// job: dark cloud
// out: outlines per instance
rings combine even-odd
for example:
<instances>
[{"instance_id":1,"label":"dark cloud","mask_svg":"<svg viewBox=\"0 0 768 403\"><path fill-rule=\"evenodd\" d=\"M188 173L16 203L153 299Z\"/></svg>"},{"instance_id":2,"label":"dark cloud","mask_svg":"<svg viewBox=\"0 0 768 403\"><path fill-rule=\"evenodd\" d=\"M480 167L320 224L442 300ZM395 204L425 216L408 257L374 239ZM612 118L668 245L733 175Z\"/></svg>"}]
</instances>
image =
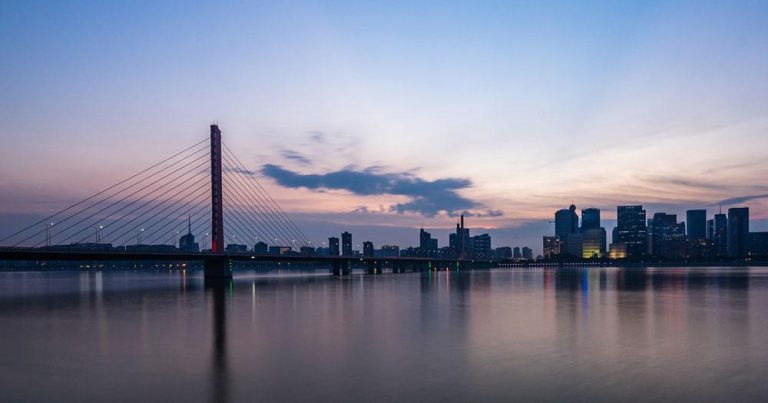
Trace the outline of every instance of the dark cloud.
<instances>
[{"instance_id":1,"label":"dark cloud","mask_svg":"<svg viewBox=\"0 0 768 403\"><path fill-rule=\"evenodd\" d=\"M326 142L324 133L317 131L310 133L310 140L311 140L318 143L324 143Z\"/></svg>"},{"instance_id":2,"label":"dark cloud","mask_svg":"<svg viewBox=\"0 0 768 403\"><path fill-rule=\"evenodd\" d=\"M730 205L743 204L751 200L761 199L768 198L768 193L765 194L751 195L731 198L725 199L713 204L714 205Z\"/></svg>"},{"instance_id":3,"label":"dark cloud","mask_svg":"<svg viewBox=\"0 0 768 403\"><path fill-rule=\"evenodd\" d=\"M371 167L361 170L348 167L341 170L322 174L300 174L272 164L267 164L262 167L261 174L273 179L280 185L291 188L324 189L346 190L359 195L379 195L386 194L407 196L411 198L410 202L395 204L390 210L400 213L415 212L431 218L442 211L452 216L462 214L484 216L502 216L502 211L471 212L472 209L483 208L482 204L459 195L456 191L470 187L472 183L468 179L447 178L431 181L423 179L409 173L378 173L379 167Z\"/></svg>"},{"instance_id":4,"label":"dark cloud","mask_svg":"<svg viewBox=\"0 0 768 403\"><path fill-rule=\"evenodd\" d=\"M297 162L303 165L310 165L313 163L310 159L295 151L289 150L283 150L281 154L284 158Z\"/></svg>"},{"instance_id":5,"label":"dark cloud","mask_svg":"<svg viewBox=\"0 0 768 403\"><path fill-rule=\"evenodd\" d=\"M655 184L662 184L692 188L706 189L711 190L722 190L726 189L726 186L721 184L711 182L679 177L650 177L645 179L648 182Z\"/></svg>"}]
</instances>

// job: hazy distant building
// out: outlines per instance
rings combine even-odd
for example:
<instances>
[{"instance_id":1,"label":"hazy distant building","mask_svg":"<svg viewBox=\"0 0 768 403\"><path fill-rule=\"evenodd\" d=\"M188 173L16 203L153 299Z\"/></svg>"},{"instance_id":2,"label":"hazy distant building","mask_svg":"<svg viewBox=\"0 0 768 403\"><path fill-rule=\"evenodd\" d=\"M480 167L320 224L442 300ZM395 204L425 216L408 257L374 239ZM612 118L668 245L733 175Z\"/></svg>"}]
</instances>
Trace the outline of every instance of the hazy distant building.
<instances>
[{"instance_id":1,"label":"hazy distant building","mask_svg":"<svg viewBox=\"0 0 768 403\"><path fill-rule=\"evenodd\" d=\"M728 222L727 245L727 253L729 257L744 257L747 253L747 245L749 234L749 207L742 207L740 208L732 208L728 209Z\"/></svg>"},{"instance_id":2,"label":"hazy distant building","mask_svg":"<svg viewBox=\"0 0 768 403\"><path fill-rule=\"evenodd\" d=\"M380 256L385 257L395 257L400 256L400 250L399 246L395 245L382 245L381 249L379 251Z\"/></svg>"},{"instance_id":3,"label":"hazy distant building","mask_svg":"<svg viewBox=\"0 0 768 403\"><path fill-rule=\"evenodd\" d=\"M522 257L520 247L514 247L513 250L513 258L516 259L521 259Z\"/></svg>"},{"instance_id":4,"label":"hazy distant building","mask_svg":"<svg viewBox=\"0 0 768 403\"><path fill-rule=\"evenodd\" d=\"M334 256L338 256L340 253L339 242L339 238L335 237L329 237L328 239L328 243L329 255Z\"/></svg>"},{"instance_id":5,"label":"hazy distant building","mask_svg":"<svg viewBox=\"0 0 768 403\"><path fill-rule=\"evenodd\" d=\"M254 254L267 254L268 252L268 245L264 242L260 242L255 243L253 250Z\"/></svg>"},{"instance_id":6,"label":"hazy distant building","mask_svg":"<svg viewBox=\"0 0 768 403\"><path fill-rule=\"evenodd\" d=\"M342 233L341 237L342 249L341 251L343 256L351 256L353 255L352 244L352 234L346 231Z\"/></svg>"},{"instance_id":7,"label":"hazy distant building","mask_svg":"<svg viewBox=\"0 0 768 403\"><path fill-rule=\"evenodd\" d=\"M496 259L510 259L512 256L512 248L510 247L499 247L495 249L494 254Z\"/></svg>"},{"instance_id":8,"label":"hazy distant building","mask_svg":"<svg viewBox=\"0 0 768 403\"><path fill-rule=\"evenodd\" d=\"M449 237L449 246L451 246L456 258L465 258L470 256L471 241L469 229L465 228L463 213L460 217L460 222L456 226L456 232Z\"/></svg>"},{"instance_id":9,"label":"hazy distant building","mask_svg":"<svg viewBox=\"0 0 768 403\"><path fill-rule=\"evenodd\" d=\"M549 259L554 257L560 255L561 251L561 245L559 237L555 236L543 236L543 258Z\"/></svg>"},{"instance_id":10,"label":"hazy distant building","mask_svg":"<svg viewBox=\"0 0 768 403\"><path fill-rule=\"evenodd\" d=\"M310 246L304 246L300 247L300 253L305 256L310 256L315 255L315 248Z\"/></svg>"},{"instance_id":11,"label":"hazy distant building","mask_svg":"<svg viewBox=\"0 0 768 403\"><path fill-rule=\"evenodd\" d=\"M249 251L247 245L244 245L231 243L226 245L225 250L227 252L236 252L240 253Z\"/></svg>"},{"instance_id":12,"label":"hazy distant building","mask_svg":"<svg viewBox=\"0 0 768 403\"><path fill-rule=\"evenodd\" d=\"M369 241L365 241L364 243L363 241L363 256L366 257L373 257L375 256L373 243Z\"/></svg>"},{"instance_id":13,"label":"hazy distant building","mask_svg":"<svg viewBox=\"0 0 768 403\"><path fill-rule=\"evenodd\" d=\"M627 257L641 257L647 253L647 239L646 212L641 205L635 205L631 206L617 206L617 225L615 231L614 243L617 244L621 243L625 245Z\"/></svg>"},{"instance_id":14,"label":"hazy distant building","mask_svg":"<svg viewBox=\"0 0 768 403\"><path fill-rule=\"evenodd\" d=\"M533 258L533 252L531 248L527 247L523 247L522 249L522 253L523 259L532 260Z\"/></svg>"},{"instance_id":15,"label":"hazy distant building","mask_svg":"<svg viewBox=\"0 0 768 403\"><path fill-rule=\"evenodd\" d=\"M419 246L419 255L423 257L435 257L438 253L438 243L437 239L432 237L430 233L426 231L422 228L420 229Z\"/></svg>"},{"instance_id":16,"label":"hazy distant building","mask_svg":"<svg viewBox=\"0 0 768 403\"><path fill-rule=\"evenodd\" d=\"M182 236L179 240L179 250L185 252L199 252L200 248L199 247L199 243L195 242L195 238L191 230L191 218L188 218L188 233Z\"/></svg>"}]
</instances>

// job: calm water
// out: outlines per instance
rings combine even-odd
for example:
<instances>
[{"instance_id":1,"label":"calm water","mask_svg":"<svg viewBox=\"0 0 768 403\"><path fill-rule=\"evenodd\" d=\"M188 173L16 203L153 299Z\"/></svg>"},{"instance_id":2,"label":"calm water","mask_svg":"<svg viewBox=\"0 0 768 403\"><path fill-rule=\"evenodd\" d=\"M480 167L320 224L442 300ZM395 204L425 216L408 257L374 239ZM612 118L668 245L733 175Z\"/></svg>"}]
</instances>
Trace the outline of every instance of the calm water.
<instances>
[{"instance_id":1,"label":"calm water","mask_svg":"<svg viewBox=\"0 0 768 403\"><path fill-rule=\"evenodd\" d=\"M261 276L242 274L230 283L205 286L200 274L123 272L0 273L0 401L542 401L743 401L768 401L768 269L666 268L662 269L595 269L566 271L522 269L457 273L358 275L343 279L326 276Z\"/></svg>"}]
</instances>

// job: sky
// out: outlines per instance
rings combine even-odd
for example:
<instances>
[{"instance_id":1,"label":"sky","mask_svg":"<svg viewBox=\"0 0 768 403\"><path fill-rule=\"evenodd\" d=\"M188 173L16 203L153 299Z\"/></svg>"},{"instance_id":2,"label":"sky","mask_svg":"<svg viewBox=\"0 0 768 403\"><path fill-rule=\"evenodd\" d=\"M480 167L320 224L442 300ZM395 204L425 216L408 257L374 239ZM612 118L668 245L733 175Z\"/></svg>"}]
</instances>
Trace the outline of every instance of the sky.
<instances>
[{"instance_id":1,"label":"sky","mask_svg":"<svg viewBox=\"0 0 768 403\"><path fill-rule=\"evenodd\" d=\"M750 206L754 230L768 228L768 1L577 1L238 2L92 1L0 1L0 122L0 234L87 196L206 137L211 123L219 123L225 141L311 238L319 240L349 228L358 240L370 239L377 243L418 244L418 227L434 230L443 246L458 214L465 213L473 233L490 232L496 245L529 246L540 254L542 235L553 233L553 211L571 205L601 208L608 231L615 221L615 205L643 204L650 215L659 211L684 215L685 209Z\"/></svg>"}]
</instances>

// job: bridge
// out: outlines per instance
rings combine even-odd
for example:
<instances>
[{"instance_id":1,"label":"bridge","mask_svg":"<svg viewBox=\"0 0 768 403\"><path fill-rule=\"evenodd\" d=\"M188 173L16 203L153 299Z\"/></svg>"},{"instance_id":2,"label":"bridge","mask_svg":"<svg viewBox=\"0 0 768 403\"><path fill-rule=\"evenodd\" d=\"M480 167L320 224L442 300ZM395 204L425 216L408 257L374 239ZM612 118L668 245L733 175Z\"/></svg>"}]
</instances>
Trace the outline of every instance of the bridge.
<instances>
[{"instance_id":1,"label":"bridge","mask_svg":"<svg viewBox=\"0 0 768 403\"><path fill-rule=\"evenodd\" d=\"M395 273L443 268L463 268L497 264L492 260L466 260L460 256L455 258L399 257L362 257L338 255L317 255L310 240L267 192L255 176L223 141L219 125L210 125L210 138L201 141L97 193L13 233L0 240L0 260L13 261L203 261L205 278L231 278L233 262L286 262L327 264L334 275L349 275L353 265L363 265L369 274L381 273L386 265ZM209 244L211 249L200 248L195 235L203 235L203 244ZM300 253L281 253L299 247ZM255 244L250 254L246 245ZM278 253L266 253L271 246Z\"/></svg>"}]
</instances>

